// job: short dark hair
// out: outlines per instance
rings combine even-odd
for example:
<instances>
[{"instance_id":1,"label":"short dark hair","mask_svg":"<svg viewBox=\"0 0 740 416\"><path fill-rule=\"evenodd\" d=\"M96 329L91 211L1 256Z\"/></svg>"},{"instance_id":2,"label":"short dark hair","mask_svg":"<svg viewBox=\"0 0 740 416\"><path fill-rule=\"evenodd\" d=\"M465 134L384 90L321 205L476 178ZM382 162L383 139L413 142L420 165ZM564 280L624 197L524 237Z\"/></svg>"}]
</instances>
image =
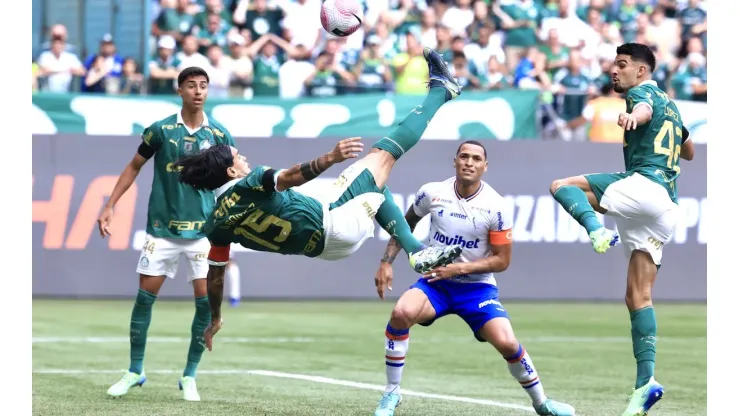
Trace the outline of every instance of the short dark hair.
<instances>
[{"instance_id":1,"label":"short dark hair","mask_svg":"<svg viewBox=\"0 0 740 416\"><path fill-rule=\"evenodd\" d=\"M214 190L225 184L231 179L226 170L233 165L234 161L230 145L219 144L202 151L198 154L185 156L179 159L175 164L175 168L180 169L178 177L179 182L189 185L198 190Z\"/></svg>"},{"instance_id":2,"label":"short dark hair","mask_svg":"<svg viewBox=\"0 0 740 416\"><path fill-rule=\"evenodd\" d=\"M207 73L204 69L195 66L191 66L186 68L182 70L178 76L177 81L177 85L180 86L186 82L188 78L198 76L204 76L209 84L210 80Z\"/></svg>"},{"instance_id":3,"label":"short dark hair","mask_svg":"<svg viewBox=\"0 0 740 416\"><path fill-rule=\"evenodd\" d=\"M646 45L638 43L626 43L616 48L617 55L625 55L630 56L632 60L647 64L651 73L655 70L656 64L656 59L654 54L650 47Z\"/></svg>"},{"instance_id":4,"label":"short dark hair","mask_svg":"<svg viewBox=\"0 0 740 416\"><path fill-rule=\"evenodd\" d=\"M478 146L482 148L484 153L484 158L487 159L487 151L483 144L476 140L468 140L462 143L461 143L457 150L456 155L457 156L460 152L463 146L467 144L472 145Z\"/></svg>"}]
</instances>

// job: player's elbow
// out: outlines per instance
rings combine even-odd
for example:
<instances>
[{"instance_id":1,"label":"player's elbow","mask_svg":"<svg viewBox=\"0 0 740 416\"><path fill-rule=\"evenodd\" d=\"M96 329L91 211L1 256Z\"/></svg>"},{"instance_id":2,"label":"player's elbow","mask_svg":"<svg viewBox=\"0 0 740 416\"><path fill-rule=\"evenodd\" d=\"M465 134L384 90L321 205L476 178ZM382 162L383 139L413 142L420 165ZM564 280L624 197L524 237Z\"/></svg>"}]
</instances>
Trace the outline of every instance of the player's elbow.
<instances>
[{"instance_id":1,"label":"player's elbow","mask_svg":"<svg viewBox=\"0 0 740 416\"><path fill-rule=\"evenodd\" d=\"M680 156L681 158L685 160L689 161L693 160L694 156L694 150L693 146L688 146L685 144L681 147Z\"/></svg>"}]
</instances>

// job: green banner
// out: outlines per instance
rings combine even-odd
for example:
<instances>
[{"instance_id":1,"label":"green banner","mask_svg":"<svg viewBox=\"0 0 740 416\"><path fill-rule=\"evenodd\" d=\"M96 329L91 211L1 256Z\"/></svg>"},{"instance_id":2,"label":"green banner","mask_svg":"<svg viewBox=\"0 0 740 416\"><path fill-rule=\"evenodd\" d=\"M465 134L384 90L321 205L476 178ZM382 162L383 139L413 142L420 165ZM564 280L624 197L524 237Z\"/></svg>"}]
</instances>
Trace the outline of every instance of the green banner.
<instances>
[{"instance_id":1,"label":"green banner","mask_svg":"<svg viewBox=\"0 0 740 416\"><path fill-rule=\"evenodd\" d=\"M424 96L407 96L376 94L367 94L315 99L284 100L277 98L257 98L250 100L226 99L209 99L206 105L206 113L220 122L236 137L293 137L297 138L346 137L380 138L384 136L413 109L422 102ZM106 96L89 94L61 95L39 93L33 95L32 134L81 133L92 135L136 135L153 122L179 111L180 101L178 96ZM448 140L471 139L534 139L538 137L536 115L539 99L536 91L505 90L485 93L464 92L462 96L444 105L429 125L423 138Z\"/></svg>"}]
</instances>

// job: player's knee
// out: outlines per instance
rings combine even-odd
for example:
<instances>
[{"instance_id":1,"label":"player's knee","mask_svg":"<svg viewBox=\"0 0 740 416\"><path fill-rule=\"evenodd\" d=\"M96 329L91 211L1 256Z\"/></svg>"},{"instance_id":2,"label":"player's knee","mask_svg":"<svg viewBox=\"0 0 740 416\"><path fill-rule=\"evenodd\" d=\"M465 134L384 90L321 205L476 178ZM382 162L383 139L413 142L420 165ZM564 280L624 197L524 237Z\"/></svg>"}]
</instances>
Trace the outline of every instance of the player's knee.
<instances>
[{"instance_id":1,"label":"player's knee","mask_svg":"<svg viewBox=\"0 0 740 416\"><path fill-rule=\"evenodd\" d=\"M625 298L625 303L629 310L632 311L639 309L652 304L652 300L651 291L643 288L630 288L627 292Z\"/></svg>"},{"instance_id":2,"label":"player's knee","mask_svg":"<svg viewBox=\"0 0 740 416\"><path fill-rule=\"evenodd\" d=\"M559 179L554 181L553 181L550 186L550 192L553 196L554 195L556 191L562 187L567 185L567 180L563 179Z\"/></svg>"},{"instance_id":3,"label":"player's knee","mask_svg":"<svg viewBox=\"0 0 740 416\"><path fill-rule=\"evenodd\" d=\"M397 304L392 311L391 316L391 325L396 329L405 329L410 328L414 324L419 312L413 305L403 304Z\"/></svg>"}]
</instances>

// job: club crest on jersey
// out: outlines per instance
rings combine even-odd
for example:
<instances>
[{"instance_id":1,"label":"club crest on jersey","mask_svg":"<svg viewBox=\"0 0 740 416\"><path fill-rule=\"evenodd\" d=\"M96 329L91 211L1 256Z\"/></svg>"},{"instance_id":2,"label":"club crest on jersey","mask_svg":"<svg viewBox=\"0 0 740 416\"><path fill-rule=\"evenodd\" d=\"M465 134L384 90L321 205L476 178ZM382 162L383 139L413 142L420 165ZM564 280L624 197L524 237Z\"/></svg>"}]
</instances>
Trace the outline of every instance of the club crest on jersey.
<instances>
[{"instance_id":1,"label":"club crest on jersey","mask_svg":"<svg viewBox=\"0 0 740 416\"><path fill-rule=\"evenodd\" d=\"M457 235L453 237L449 237L436 231L432 239L448 246L453 245L458 245L464 248L479 248L480 239L471 240L469 241L465 240L463 236Z\"/></svg>"},{"instance_id":2,"label":"club crest on jersey","mask_svg":"<svg viewBox=\"0 0 740 416\"><path fill-rule=\"evenodd\" d=\"M193 149L193 143L189 142L185 142L184 145L184 149L186 153L192 153Z\"/></svg>"}]
</instances>

